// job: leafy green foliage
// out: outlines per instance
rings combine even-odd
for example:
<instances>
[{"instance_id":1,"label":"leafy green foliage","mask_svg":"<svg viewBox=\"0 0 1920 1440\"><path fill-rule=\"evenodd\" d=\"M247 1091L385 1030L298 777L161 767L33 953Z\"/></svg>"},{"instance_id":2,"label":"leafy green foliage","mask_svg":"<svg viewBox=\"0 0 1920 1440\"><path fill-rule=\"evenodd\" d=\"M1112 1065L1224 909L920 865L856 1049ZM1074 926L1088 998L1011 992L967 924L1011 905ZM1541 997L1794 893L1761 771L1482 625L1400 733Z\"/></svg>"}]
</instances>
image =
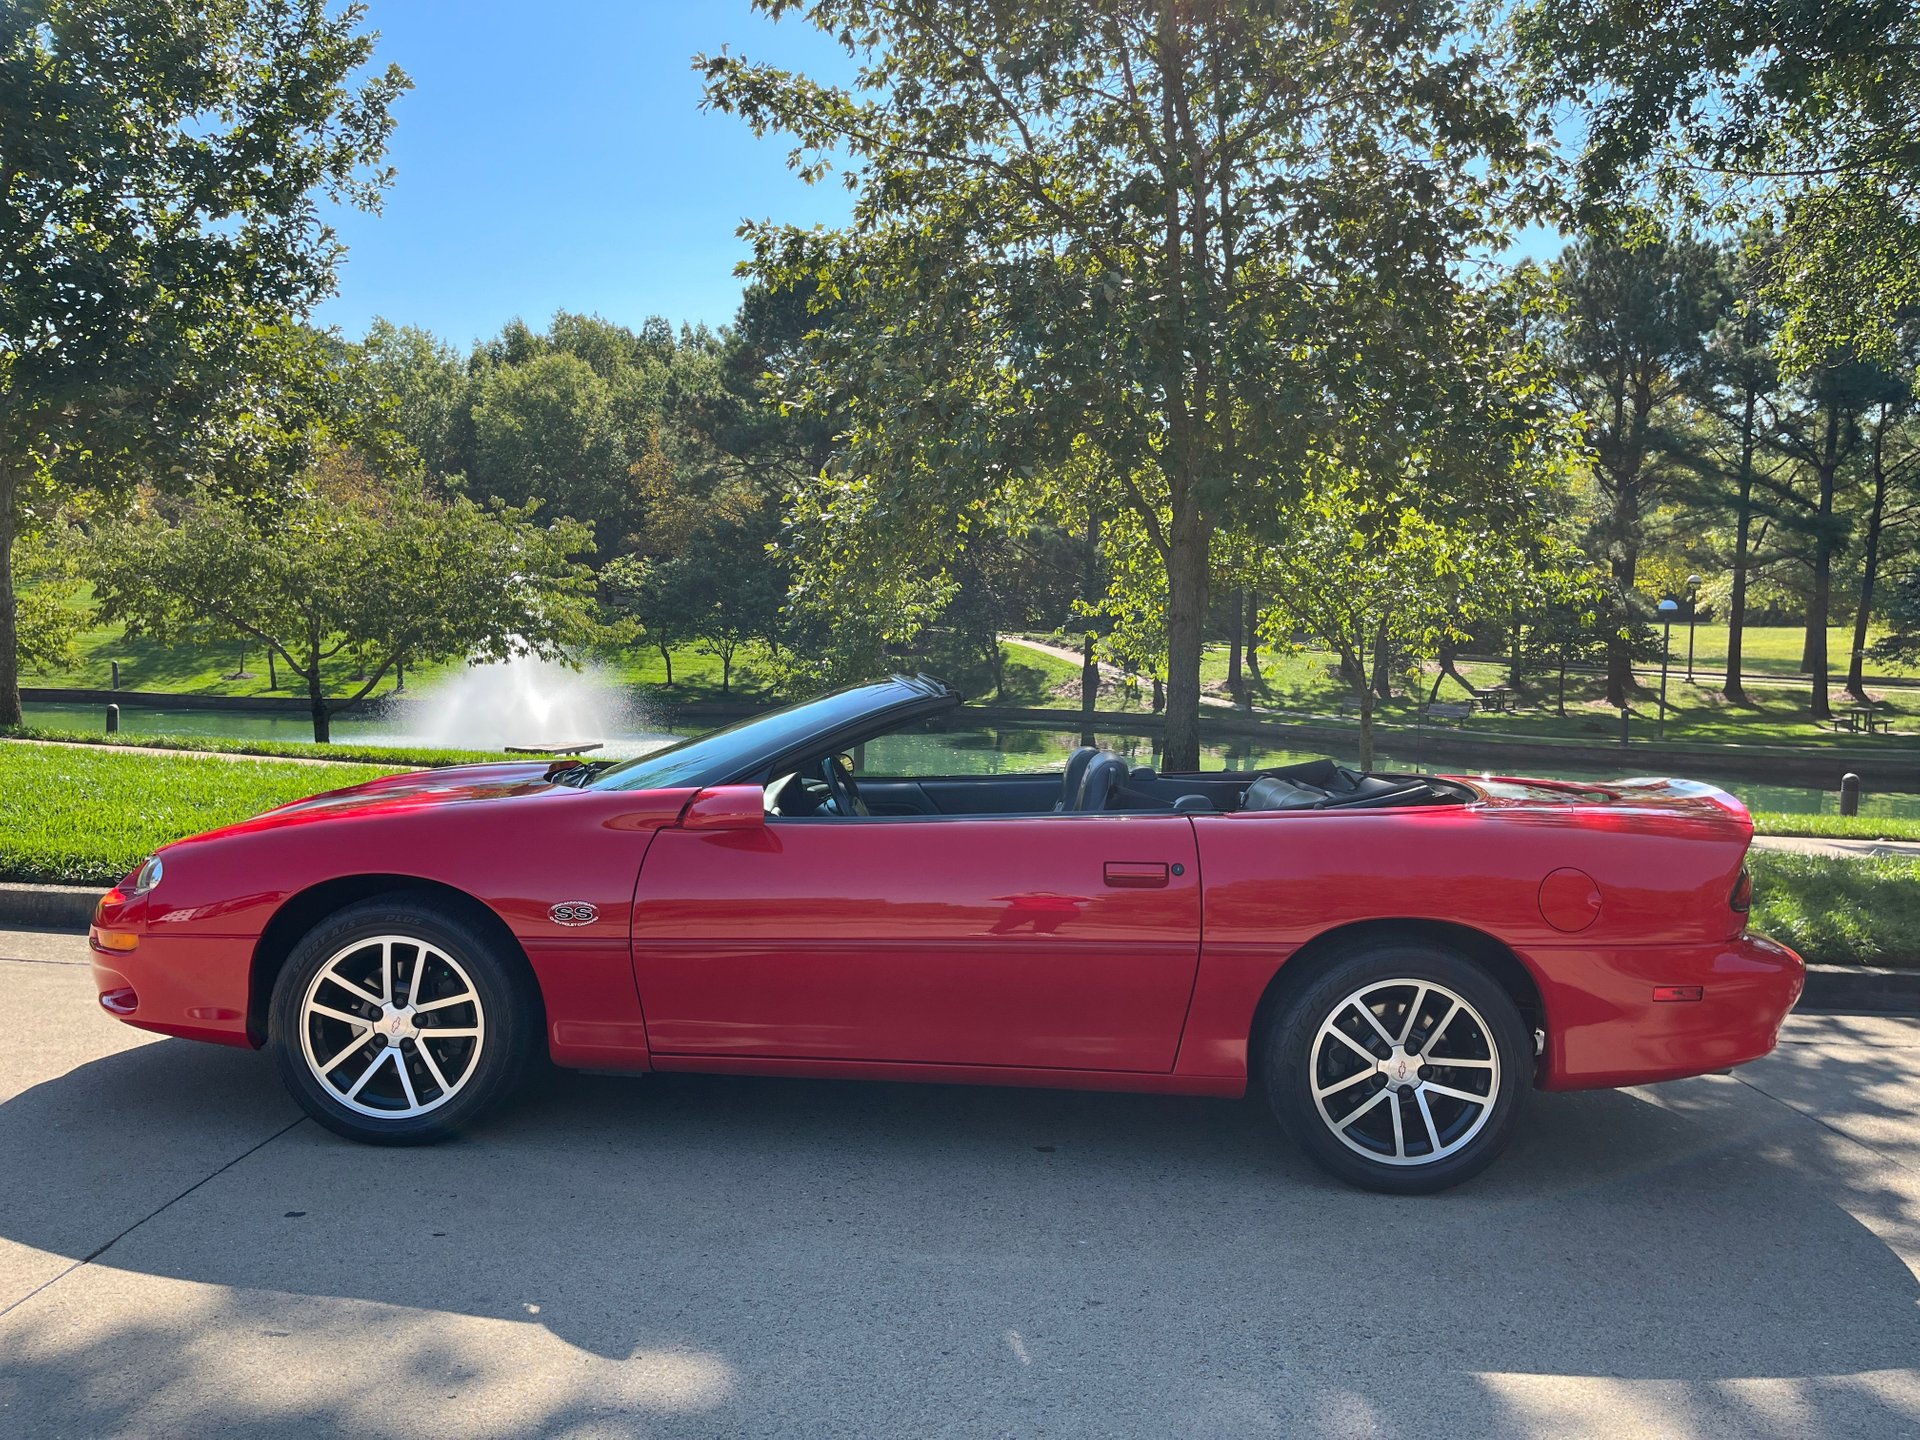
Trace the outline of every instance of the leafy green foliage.
<instances>
[{"instance_id":1,"label":"leafy green foliage","mask_svg":"<svg viewBox=\"0 0 1920 1440\"><path fill-rule=\"evenodd\" d=\"M863 62L852 91L726 54L702 58L710 103L798 141L793 163L813 179L842 162L856 197L852 224L832 232L754 225L752 274L776 290L812 287L818 324L787 393L806 410L844 409L849 439L820 499L799 507L875 557L855 562L849 546L801 553L866 575L920 576L868 601L898 607L873 629L905 628L943 603L944 557L1036 475L1116 487L1161 555L1166 582L1169 766L1196 761L1200 655L1215 535L1247 511L1271 514L1313 451L1340 448L1389 500L1408 452L1431 446L1457 377L1455 310L1468 251L1497 240L1530 179L1531 147L1488 59L1451 5L1054 3L906 8L855 0L758 0L770 15L800 14ZM1078 445L1092 464L1068 467Z\"/></svg>"},{"instance_id":2,"label":"leafy green foliage","mask_svg":"<svg viewBox=\"0 0 1920 1440\"><path fill-rule=\"evenodd\" d=\"M1592 131L1581 162L1582 199L1597 218L1615 219L1623 198L1650 179L1656 194L1689 202L1736 222L1761 211L1783 216L1780 262L1769 277L1768 292L1787 308L1782 347L1799 369L1817 366L1836 350L1884 357L1903 313L1920 300L1920 145L1915 142L1912 96L1920 91L1920 9L1898 0L1786 5L1774 0L1651 6L1636 0L1534 0L1519 12L1518 31L1545 93L1585 104Z\"/></svg>"},{"instance_id":3,"label":"leafy green foliage","mask_svg":"<svg viewBox=\"0 0 1920 1440\"><path fill-rule=\"evenodd\" d=\"M374 207L389 176L383 164L391 104L408 83L396 68L365 74L373 50L361 5L330 6L325 0L149 0L135 6L96 0L16 0L0 9L0 724L19 720L11 556L17 533L46 522L60 505L85 487L119 488L142 471L168 480L208 462L210 433L251 407L230 403L262 338L330 292L339 255L332 232L313 218L317 198Z\"/></svg>"}]
</instances>

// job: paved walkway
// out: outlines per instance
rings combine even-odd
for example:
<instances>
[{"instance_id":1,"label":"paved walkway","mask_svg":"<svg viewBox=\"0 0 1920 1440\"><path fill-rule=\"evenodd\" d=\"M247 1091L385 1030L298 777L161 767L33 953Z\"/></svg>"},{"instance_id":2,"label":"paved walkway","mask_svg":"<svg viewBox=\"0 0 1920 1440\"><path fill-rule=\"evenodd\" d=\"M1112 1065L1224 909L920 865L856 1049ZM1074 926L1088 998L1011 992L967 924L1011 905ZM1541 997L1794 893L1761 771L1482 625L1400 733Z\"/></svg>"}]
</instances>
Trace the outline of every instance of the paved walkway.
<instances>
[{"instance_id":1,"label":"paved walkway","mask_svg":"<svg viewBox=\"0 0 1920 1440\"><path fill-rule=\"evenodd\" d=\"M1733 1073L1633 1091L1533 1096L1518 1143L1490 1173L1446 1196L1402 1201L1334 1186L1281 1142L1257 1102L687 1076L563 1076L469 1139L422 1151L354 1147L301 1119L263 1056L143 1035L100 1014L80 939L0 932L0 1432L8 1436L704 1437L725 1435L1372 1436L1838 1437L1920 1433L1920 1020L1797 1017L1775 1056Z\"/></svg>"},{"instance_id":2,"label":"paved walkway","mask_svg":"<svg viewBox=\"0 0 1920 1440\"><path fill-rule=\"evenodd\" d=\"M1890 856L1920 859L1920 842L1884 840L1862 840L1838 838L1759 835L1753 841L1755 848L1851 858L1867 858Z\"/></svg>"},{"instance_id":3,"label":"paved walkway","mask_svg":"<svg viewBox=\"0 0 1920 1440\"><path fill-rule=\"evenodd\" d=\"M96 744L80 741L60 741L14 737L0 737L0 744L18 744L89 750L110 750L116 753L139 755L271 762L307 765L376 764L384 763L317 757L248 754L239 752L190 750L165 747L112 744Z\"/></svg>"}]
</instances>

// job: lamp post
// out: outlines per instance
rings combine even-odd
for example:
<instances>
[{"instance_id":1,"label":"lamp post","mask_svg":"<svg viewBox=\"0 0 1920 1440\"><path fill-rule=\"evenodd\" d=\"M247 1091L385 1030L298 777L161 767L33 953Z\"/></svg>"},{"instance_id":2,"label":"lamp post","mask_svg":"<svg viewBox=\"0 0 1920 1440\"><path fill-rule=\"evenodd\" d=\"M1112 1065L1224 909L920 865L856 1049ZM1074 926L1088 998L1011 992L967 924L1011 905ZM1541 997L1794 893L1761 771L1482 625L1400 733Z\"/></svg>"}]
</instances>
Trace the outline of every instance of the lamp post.
<instances>
[{"instance_id":1,"label":"lamp post","mask_svg":"<svg viewBox=\"0 0 1920 1440\"><path fill-rule=\"evenodd\" d=\"M1672 621L1679 608L1677 602L1670 598L1663 598L1657 608L1663 622L1663 649L1659 707L1658 735L1664 741L1664 728L1667 711L1667 695L1668 673L1671 648L1670 639Z\"/></svg>"},{"instance_id":2,"label":"lamp post","mask_svg":"<svg viewBox=\"0 0 1920 1440\"><path fill-rule=\"evenodd\" d=\"M1687 679L1690 684L1694 682L1694 661L1695 625L1697 614L1697 598L1702 579L1698 574L1691 574L1687 577L1688 599L1688 648Z\"/></svg>"}]
</instances>

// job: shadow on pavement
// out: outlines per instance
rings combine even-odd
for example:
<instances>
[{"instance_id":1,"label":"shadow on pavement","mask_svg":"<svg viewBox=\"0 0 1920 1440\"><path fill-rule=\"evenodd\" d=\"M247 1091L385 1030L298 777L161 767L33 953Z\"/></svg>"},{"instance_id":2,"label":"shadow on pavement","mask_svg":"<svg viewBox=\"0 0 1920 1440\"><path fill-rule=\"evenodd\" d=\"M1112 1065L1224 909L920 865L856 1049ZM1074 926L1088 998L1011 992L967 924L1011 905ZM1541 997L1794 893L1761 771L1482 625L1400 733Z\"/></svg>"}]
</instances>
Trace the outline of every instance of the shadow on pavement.
<instances>
[{"instance_id":1,"label":"shadow on pavement","mask_svg":"<svg viewBox=\"0 0 1920 1440\"><path fill-rule=\"evenodd\" d=\"M1915 1275L1874 1229L1911 1226L1915 1195L1877 1178L1868 1156L1726 1077L1638 1092L1535 1097L1523 1140L1490 1174L1465 1189L1423 1201L1353 1193L1287 1152L1258 1104L1159 1097L675 1076L560 1076L492 1128L436 1149L376 1151L302 1124L140 1225L81 1273L110 1295L126 1275L190 1282L162 1310L103 1320L97 1303L60 1328L36 1317L79 1276L19 1309L0 1336L0 1414L59 1416L73 1432L165 1427L167 1397L191 1394L208 1373L259 1377L295 1333L331 1332L340 1350L386 1357L370 1378L437 1400L488 1385L504 1398L501 1426L553 1430L599 1425L607 1410L703 1434L719 1419L755 1431L1505 1432L1551 1417L1559 1382L1544 1376L1655 1383L1656 1428L1810 1434L1807 1417L1837 1406L1844 1424L1909 1431L1920 1419L1911 1390L1879 1384L1920 1357ZM236 1154L291 1114L261 1058L161 1042L81 1066L0 1106L0 1239L77 1258L151 1209L141 1194L151 1166L163 1188L221 1147ZM310 1375L273 1397L246 1400L250 1431L383 1430L364 1375ZM575 1378L551 1393L541 1388L559 1365ZM183 1428L209 1414L178 1398Z\"/></svg>"}]
</instances>

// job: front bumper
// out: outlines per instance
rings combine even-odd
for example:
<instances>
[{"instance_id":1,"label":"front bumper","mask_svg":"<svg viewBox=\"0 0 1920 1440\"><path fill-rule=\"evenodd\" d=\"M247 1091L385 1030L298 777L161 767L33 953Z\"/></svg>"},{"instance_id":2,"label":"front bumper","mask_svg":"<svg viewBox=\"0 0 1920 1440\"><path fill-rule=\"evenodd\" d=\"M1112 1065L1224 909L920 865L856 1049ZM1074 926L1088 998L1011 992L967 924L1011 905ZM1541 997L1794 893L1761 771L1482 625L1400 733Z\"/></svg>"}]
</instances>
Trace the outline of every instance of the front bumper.
<instances>
[{"instance_id":1,"label":"front bumper","mask_svg":"<svg viewBox=\"0 0 1920 1440\"><path fill-rule=\"evenodd\" d=\"M117 888L102 899L89 934L93 975L102 1009L127 1024L158 1033L239 1046L251 1046L247 1023L247 1001L253 942L245 937L170 936L146 926L144 896L129 897Z\"/></svg>"},{"instance_id":2,"label":"front bumper","mask_svg":"<svg viewBox=\"0 0 1920 1440\"><path fill-rule=\"evenodd\" d=\"M1769 1054L1804 985L1805 967L1797 953L1761 935L1747 934L1719 945L1651 946L1609 950L1544 952L1533 957L1547 1009L1548 1043L1539 1078L1541 1089L1568 1090L1641 1084L1727 1069ZM1699 999L1655 1000L1655 992L1698 987Z\"/></svg>"}]
</instances>

